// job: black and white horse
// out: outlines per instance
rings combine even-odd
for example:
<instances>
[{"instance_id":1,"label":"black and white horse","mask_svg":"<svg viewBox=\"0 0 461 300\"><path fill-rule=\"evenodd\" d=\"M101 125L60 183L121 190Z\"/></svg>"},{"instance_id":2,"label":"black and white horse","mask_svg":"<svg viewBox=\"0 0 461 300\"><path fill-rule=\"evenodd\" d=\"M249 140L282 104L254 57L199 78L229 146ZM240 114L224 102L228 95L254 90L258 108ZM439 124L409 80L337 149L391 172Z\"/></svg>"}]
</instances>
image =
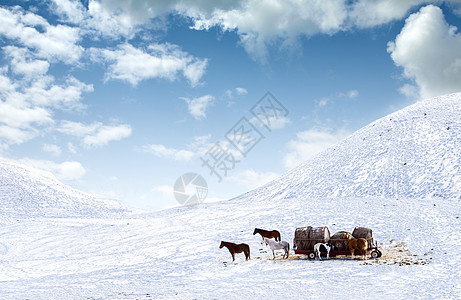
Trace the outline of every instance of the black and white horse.
<instances>
[{"instance_id":1,"label":"black and white horse","mask_svg":"<svg viewBox=\"0 0 461 300\"><path fill-rule=\"evenodd\" d=\"M320 261L321 259L321 252L326 252L327 254L327 259L329 259L329 255L330 251L335 247L332 244L328 243L318 243L314 245L314 250L316 257L317 255Z\"/></svg>"}]
</instances>

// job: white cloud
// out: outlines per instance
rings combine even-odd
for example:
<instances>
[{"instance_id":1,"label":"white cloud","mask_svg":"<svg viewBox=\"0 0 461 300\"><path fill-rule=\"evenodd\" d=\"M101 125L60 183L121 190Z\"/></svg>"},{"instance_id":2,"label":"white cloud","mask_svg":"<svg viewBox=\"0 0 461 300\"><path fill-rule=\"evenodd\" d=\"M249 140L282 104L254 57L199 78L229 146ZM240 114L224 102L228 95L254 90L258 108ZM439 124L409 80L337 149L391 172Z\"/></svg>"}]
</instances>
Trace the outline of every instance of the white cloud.
<instances>
[{"instance_id":1,"label":"white cloud","mask_svg":"<svg viewBox=\"0 0 461 300\"><path fill-rule=\"evenodd\" d=\"M208 61L205 59L199 59L181 50L178 46L170 44L150 44L145 51L134 47L130 44L126 43L118 46L117 50L113 50L94 48L90 48L90 55L93 61L102 62L107 62L109 65L106 75L106 79L116 79L126 81L135 86L141 81L154 78L160 78L172 81L176 80L180 72L188 80L191 86L197 86L205 72Z\"/></svg>"},{"instance_id":2,"label":"white cloud","mask_svg":"<svg viewBox=\"0 0 461 300\"><path fill-rule=\"evenodd\" d=\"M88 10L77 1L67 0L52 0L54 11L62 20L79 25L83 33L93 35L95 39L99 37L129 40L144 29L156 26L154 22L167 23L163 20L169 13L177 14L191 19L194 23L192 29L205 30L215 26L222 28L222 30L235 32L239 35L241 44L254 60L265 62L268 56L268 47L278 46L282 50L289 50L297 47L300 38L312 36L316 34L334 34L340 31L353 30L357 28L370 28L404 18L410 10L425 3L431 3L435 1L421 0L354 0L259 0L201 1L183 0L161 1L142 0L134 1L112 0L88 1ZM199 61L184 70L189 78L200 78L203 68L203 61ZM458 0L440 1L435 3L450 3L455 9L461 7Z\"/></svg>"},{"instance_id":3,"label":"white cloud","mask_svg":"<svg viewBox=\"0 0 461 300\"><path fill-rule=\"evenodd\" d=\"M141 148L145 152L150 153L158 157L163 158L171 159L177 161L187 161L194 157L195 153L189 150L180 149L180 150L172 148L168 148L161 144L149 144L151 145L146 145Z\"/></svg>"},{"instance_id":4,"label":"white cloud","mask_svg":"<svg viewBox=\"0 0 461 300\"><path fill-rule=\"evenodd\" d=\"M46 144L42 145L42 151L49 153L55 156L59 156L62 152L61 148L59 146L52 144Z\"/></svg>"},{"instance_id":5,"label":"white cloud","mask_svg":"<svg viewBox=\"0 0 461 300\"><path fill-rule=\"evenodd\" d=\"M343 98L354 99L359 96L359 92L356 90L350 90L346 92L340 92L330 96L324 97L319 100L316 100L317 106L320 107L324 107L328 105L333 103L340 98Z\"/></svg>"},{"instance_id":6,"label":"white cloud","mask_svg":"<svg viewBox=\"0 0 461 300\"><path fill-rule=\"evenodd\" d=\"M42 75L46 74L48 70L50 65L47 61L34 59L31 57L33 56L28 49L11 46L6 46L2 49L10 59L11 69L13 73L26 76L31 78Z\"/></svg>"},{"instance_id":7,"label":"white cloud","mask_svg":"<svg viewBox=\"0 0 461 300\"><path fill-rule=\"evenodd\" d=\"M311 129L297 133L297 138L288 142L287 147L288 152L284 155L283 161L286 168L290 169L311 158L325 149L337 143L350 134L349 132L342 130L335 132L328 130Z\"/></svg>"},{"instance_id":8,"label":"white cloud","mask_svg":"<svg viewBox=\"0 0 461 300\"><path fill-rule=\"evenodd\" d=\"M67 121L63 121L56 131L61 132L61 133L78 137L82 139L82 143L84 147L89 148L104 146L105 145L112 141L117 141L127 137L131 135L132 131L131 126L126 124L116 125L104 125L98 121L88 125L78 122Z\"/></svg>"},{"instance_id":9,"label":"white cloud","mask_svg":"<svg viewBox=\"0 0 461 300\"><path fill-rule=\"evenodd\" d=\"M311 1L307 0L301 1L263 0L240 1L238 6L227 10L217 8L210 14L201 13L193 16L195 29L207 29L213 26L218 26L227 31L235 31L239 34L242 45L253 58L264 63L268 56L267 46L280 41L283 48L288 48L297 42L298 37L303 35L310 36L319 33L333 34L341 29L347 17L346 1L338 0Z\"/></svg>"},{"instance_id":10,"label":"white cloud","mask_svg":"<svg viewBox=\"0 0 461 300\"><path fill-rule=\"evenodd\" d=\"M250 169L240 172L235 175L229 176L228 179L238 183L244 186L248 189L251 190L261 186L279 177L278 173L270 172L258 172Z\"/></svg>"},{"instance_id":11,"label":"white cloud","mask_svg":"<svg viewBox=\"0 0 461 300\"><path fill-rule=\"evenodd\" d=\"M142 146L141 149L143 152L150 153L160 158L164 158L171 159L177 161L188 161L195 157L202 155L213 145L209 142L212 135L207 135L205 136L195 136L192 143L187 144L183 149L170 148L165 146L161 144L150 144Z\"/></svg>"},{"instance_id":12,"label":"white cloud","mask_svg":"<svg viewBox=\"0 0 461 300\"><path fill-rule=\"evenodd\" d=\"M77 24L81 23L86 17L86 13L84 8L80 1L64 0L51 0L51 8L53 12L57 15L61 17L61 21Z\"/></svg>"},{"instance_id":13,"label":"white cloud","mask_svg":"<svg viewBox=\"0 0 461 300\"><path fill-rule=\"evenodd\" d=\"M287 117L281 116L266 116L264 119L264 124L259 120L257 119L259 118L253 117L250 121L251 123L258 126L262 128L267 124L270 129L271 130L278 129L282 129L286 127L286 125L290 124L291 123L291 119Z\"/></svg>"},{"instance_id":14,"label":"white cloud","mask_svg":"<svg viewBox=\"0 0 461 300\"><path fill-rule=\"evenodd\" d=\"M0 96L2 100L0 103L0 137L5 138L9 144L21 144L37 135L40 130L48 127L54 125L53 114L56 109L66 110L75 109L81 109L83 106L80 101L83 93L93 91L92 85L87 85L72 77L67 79L65 83L59 85L55 83L55 79L51 76L35 73L34 78L25 78L12 81L9 77L5 76L6 68L0 69Z\"/></svg>"},{"instance_id":15,"label":"white cloud","mask_svg":"<svg viewBox=\"0 0 461 300\"><path fill-rule=\"evenodd\" d=\"M409 98L417 99L419 96L419 91L417 87L411 84L404 84L403 86L399 88L399 92Z\"/></svg>"},{"instance_id":16,"label":"white cloud","mask_svg":"<svg viewBox=\"0 0 461 300\"><path fill-rule=\"evenodd\" d=\"M239 87L235 88L237 95L245 95L249 92L244 88Z\"/></svg>"},{"instance_id":17,"label":"white cloud","mask_svg":"<svg viewBox=\"0 0 461 300\"><path fill-rule=\"evenodd\" d=\"M351 99L356 99L354 98L358 97L359 93L357 90L351 90L347 92L346 91L345 96Z\"/></svg>"},{"instance_id":18,"label":"white cloud","mask_svg":"<svg viewBox=\"0 0 461 300\"><path fill-rule=\"evenodd\" d=\"M69 135L80 137L81 137L92 134L97 131L97 129L101 127L102 123L98 122L88 125L78 122L66 121L62 121L60 126L57 130L62 133Z\"/></svg>"},{"instance_id":19,"label":"white cloud","mask_svg":"<svg viewBox=\"0 0 461 300\"><path fill-rule=\"evenodd\" d=\"M2 148L5 149L8 145L13 144L21 144L32 138L37 135L37 130L31 129L21 129L13 127L6 125L0 125L0 138L2 138L6 141L2 141ZM0 112L2 108L0 106Z\"/></svg>"},{"instance_id":20,"label":"white cloud","mask_svg":"<svg viewBox=\"0 0 461 300\"><path fill-rule=\"evenodd\" d=\"M191 99L183 97L179 98L186 102L188 106L189 113L197 120L201 120L205 118L206 118L206 111L208 107L212 105L214 100L215 100L215 97L211 95L204 95L204 96L196 98Z\"/></svg>"},{"instance_id":21,"label":"white cloud","mask_svg":"<svg viewBox=\"0 0 461 300\"><path fill-rule=\"evenodd\" d=\"M83 47L76 44L80 41L80 36L78 28L59 24L55 25L51 25L42 17L30 12L25 12L17 6L10 9L0 7L0 35L10 40L19 42L22 45L34 50L34 54L38 57L50 60L56 60L68 64L75 64L80 58L83 52Z\"/></svg>"},{"instance_id":22,"label":"white cloud","mask_svg":"<svg viewBox=\"0 0 461 300\"><path fill-rule=\"evenodd\" d=\"M428 6L421 8L419 12L413 14L407 18L405 25L394 41L388 44L388 51L397 66L402 66L404 78L405 77L414 81L419 90L419 94L423 98L431 97L452 92L457 92L461 90L461 34L457 32L457 28L448 24L445 20L442 10L438 7L429 4ZM406 94L412 93L408 86L401 91Z\"/></svg>"},{"instance_id":23,"label":"white cloud","mask_svg":"<svg viewBox=\"0 0 461 300\"><path fill-rule=\"evenodd\" d=\"M244 88L238 87L234 89L229 89L225 91L225 96L230 99L234 98L235 95L238 96L246 95L249 92Z\"/></svg>"},{"instance_id":24,"label":"white cloud","mask_svg":"<svg viewBox=\"0 0 461 300\"><path fill-rule=\"evenodd\" d=\"M74 161L67 161L60 163L56 163L52 161L42 160L36 160L24 158L19 161L24 164L29 165L35 168L50 172L54 175L59 179L69 181L73 180L77 180L81 178L85 175L86 171L84 167L82 166L80 162Z\"/></svg>"},{"instance_id":25,"label":"white cloud","mask_svg":"<svg viewBox=\"0 0 461 300\"><path fill-rule=\"evenodd\" d=\"M382 0L378 1L372 0L361 0L355 2L352 6L352 10L350 13L350 17L355 25L361 28L367 28L388 23L392 21L404 18L406 14L412 7L432 1L422 0Z\"/></svg>"},{"instance_id":26,"label":"white cloud","mask_svg":"<svg viewBox=\"0 0 461 300\"><path fill-rule=\"evenodd\" d=\"M117 141L130 136L132 132L131 126L125 124L121 125L109 126L105 125L101 126L94 134L90 135L84 137L83 142L84 146L89 147L98 147L103 146L107 144L111 141Z\"/></svg>"},{"instance_id":27,"label":"white cloud","mask_svg":"<svg viewBox=\"0 0 461 300\"><path fill-rule=\"evenodd\" d=\"M93 84L86 84L73 77L67 78L64 84L60 85L54 84L55 79L51 76L42 76L41 78L34 81L28 87L24 89L26 96L32 104L39 106L57 108L64 110L80 110L84 108L84 105L80 102L83 93L93 92Z\"/></svg>"}]
</instances>

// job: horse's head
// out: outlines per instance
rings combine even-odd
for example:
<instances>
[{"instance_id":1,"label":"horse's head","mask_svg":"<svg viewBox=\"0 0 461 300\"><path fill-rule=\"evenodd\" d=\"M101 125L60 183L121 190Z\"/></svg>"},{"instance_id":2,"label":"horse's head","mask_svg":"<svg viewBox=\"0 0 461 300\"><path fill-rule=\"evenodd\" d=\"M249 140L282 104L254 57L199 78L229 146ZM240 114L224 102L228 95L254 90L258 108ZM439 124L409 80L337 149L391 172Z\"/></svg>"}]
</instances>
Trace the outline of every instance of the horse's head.
<instances>
[{"instance_id":1,"label":"horse's head","mask_svg":"<svg viewBox=\"0 0 461 300\"><path fill-rule=\"evenodd\" d=\"M258 229L259 228L255 228L253 234L254 235L257 233Z\"/></svg>"},{"instance_id":2,"label":"horse's head","mask_svg":"<svg viewBox=\"0 0 461 300\"><path fill-rule=\"evenodd\" d=\"M220 245L219 248L223 248L224 247L224 243L222 240Z\"/></svg>"}]
</instances>

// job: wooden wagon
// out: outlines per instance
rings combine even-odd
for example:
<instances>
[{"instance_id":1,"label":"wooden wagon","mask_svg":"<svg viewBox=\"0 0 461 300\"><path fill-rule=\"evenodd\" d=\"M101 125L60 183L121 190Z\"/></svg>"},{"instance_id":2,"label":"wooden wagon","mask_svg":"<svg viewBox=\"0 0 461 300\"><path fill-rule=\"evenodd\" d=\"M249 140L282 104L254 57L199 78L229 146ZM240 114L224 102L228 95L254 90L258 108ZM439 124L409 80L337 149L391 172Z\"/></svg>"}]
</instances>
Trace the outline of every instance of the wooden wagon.
<instances>
[{"instance_id":1,"label":"wooden wagon","mask_svg":"<svg viewBox=\"0 0 461 300\"><path fill-rule=\"evenodd\" d=\"M296 229L295 233L295 237L293 241L294 249L295 254L305 254L311 259L315 259L314 245L318 243L330 243L335 247L330 251L329 256L333 257L341 255L351 255L348 246L348 240L343 238L344 234L349 233L345 231L339 231L331 236L328 227L313 227L309 226L307 227L301 227ZM372 236L372 230L364 227L355 227L351 235L355 238L365 238L368 242L367 254L372 258L379 258L382 254ZM356 249L354 255L361 255L359 251ZM327 252L321 252L321 256L326 256Z\"/></svg>"}]
</instances>

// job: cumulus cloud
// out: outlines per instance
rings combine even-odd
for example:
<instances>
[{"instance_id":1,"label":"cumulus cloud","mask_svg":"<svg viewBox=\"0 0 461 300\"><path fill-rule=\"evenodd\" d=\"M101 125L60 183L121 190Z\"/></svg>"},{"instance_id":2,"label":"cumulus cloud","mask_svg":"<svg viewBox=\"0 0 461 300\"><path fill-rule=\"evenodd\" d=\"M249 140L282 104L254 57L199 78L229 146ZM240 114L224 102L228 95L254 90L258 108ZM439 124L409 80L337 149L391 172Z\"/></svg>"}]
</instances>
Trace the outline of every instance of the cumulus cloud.
<instances>
[{"instance_id":1,"label":"cumulus cloud","mask_svg":"<svg viewBox=\"0 0 461 300\"><path fill-rule=\"evenodd\" d=\"M135 86L141 81L154 78L160 78L172 81L178 79L178 74L182 74L189 82L191 86L195 86L199 84L202 76L204 75L208 61L205 59L199 59L181 50L178 46L170 44L151 44L144 50L136 48L130 44L126 43L118 46L116 50L93 48L89 49L93 61L109 63L108 70L106 74L106 79L116 79L126 81Z\"/></svg>"},{"instance_id":2,"label":"cumulus cloud","mask_svg":"<svg viewBox=\"0 0 461 300\"><path fill-rule=\"evenodd\" d=\"M211 95L204 95L204 96L196 98L191 99L183 97L179 98L186 102L188 106L188 110L191 116L192 116L197 120L201 120L205 118L206 118L206 111L208 107L212 105L214 100L215 100L215 97Z\"/></svg>"},{"instance_id":3,"label":"cumulus cloud","mask_svg":"<svg viewBox=\"0 0 461 300\"><path fill-rule=\"evenodd\" d=\"M337 143L350 134L350 133L344 130L340 130L336 132L333 132L329 130L311 129L297 133L297 138L288 142L287 147L287 152L283 159L284 164L287 169L290 169L311 158L325 149Z\"/></svg>"},{"instance_id":4,"label":"cumulus cloud","mask_svg":"<svg viewBox=\"0 0 461 300\"><path fill-rule=\"evenodd\" d=\"M25 48L21 48L13 46L6 46L2 48L6 55L10 60L11 69L13 73L25 76L31 78L42 75L46 74L48 70L50 65L48 61L42 60L34 59L29 50Z\"/></svg>"},{"instance_id":5,"label":"cumulus cloud","mask_svg":"<svg viewBox=\"0 0 461 300\"><path fill-rule=\"evenodd\" d=\"M239 35L241 44L253 59L263 63L268 59L268 47L277 46L281 49L291 49L296 47L301 37L310 37L317 34L334 34L340 31L353 30L357 28L370 28L404 18L409 11L419 5L435 2L426 0L357 0L353 1L343 0L262 0L199 1L186 0L156 1L144 0L134 1L112 0L90 0L86 8L76 0L52 0L52 8L62 21L80 25L81 34L90 34L96 38L131 39L145 28L153 28L155 22L165 23L166 16L172 13L193 20L193 28L199 30L207 30L213 27L218 27L225 31L235 32ZM449 3L456 9L461 7L458 0L439 1L439 3Z\"/></svg>"},{"instance_id":6,"label":"cumulus cloud","mask_svg":"<svg viewBox=\"0 0 461 300\"><path fill-rule=\"evenodd\" d=\"M457 92L461 90L461 35L456 27L449 25L445 19L442 10L438 7L432 5L428 5L408 17L403 28L395 40L388 43L388 51L395 64L403 68L403 76L413 81L418 89L420 97L424 98L431 97L452 92ZM408 84L401 88L401 92L407 95L415 94L414 90Z\"/></svg>"},{"instance_id":7,"label":"cumulus cloud","mask_svg":"<svg viewBox=\"0 0 461 300\"><path fill-rule=\"evenodd\" d=\"M63 121L57 129L58 132L69 135L81 138L81 141L84 147L89 148L100 147L105 145L112 141L117 141L130 136L132 132L131 126L126 124L116 125L104 125L98 121L88 125L78 122L67 121Z\"/></svg>"},{"instance_id":8,"label":"cumulus cloud","mask_svg":"<svg viewBox=\"0 0 461 300\"><path fill-rule=\"evenodd\" d=\"M207 29L217 25L226 31L235 31L239 34L242 45L252 58L261 62L265 62L268 55L267 46L281 41L282 47L288 47L296 43L299 37L304 35L309 36L319 33L333 34L340 30L347 17L347 11L345 1L339 0L311 1L293 1L251 0L239 2L238 6L231 9L216 9L210 14L198 14L193 18L195 23L193 28L200 30Z\"/></svg>"},{"instance_id":9,"label":"cumulus cloud","mask_svg":"<svg viewBox=\"0 0 461 300\"><path fill-rule=\"evenodd\" d=\"M85 175L86 171L84 167L82 166L80 162L74 161L65 161L61 163L57 163L52 161L44 160L35 160L26 158L20 160L20 164L21 163L31 166L35 168L50 172L60 180L67 180L65 181L77 180L81 178Z\"/></svg>"},{"instance_id":10,"label":"cumulus cloud","mask_svg":"<svg viewBox=\"0 0 461 300\"><path fill-rule=\"evenodd\" d=\"M75 24L80 24L87 16L84 8L80 1L66 0L51 0L51 8L54 13L59 16L61 21L70 23Z\"/></svg>"},{"instance_id":11,"label":"cumulus cloud","mask_svg":"<svg viewBox=\"0 0 461 300\"><path fill-rule=\"evenodd\" d=\"M46 144L42 145L42 151L49 153L55 156L59 156L62 152L61 148L59 146L52 144Z\"/></svg>"},{"instance_id":12,"label":"cumulus cloud","mask_svg":"<svg viewBox=\"0 0 461 300\"><path fill-rule=\"evenodd\" d=\"M0 103L0 138L5 139L7 144L19 144L23 143L37 135L40 129L54 125L53 114L56 109L66 110L75 109L83 107L80 101L83 93L92 91L93 87L83 83L74 78L68 78L63 84L57 84L52 76L43 75L38 72L33 77L35 78L11 79L8 75L8 68L0 68L0 96L2 100ZM16 51L12 48L9 48L5 51Z\"/></svg>"},{"instance_id":13,"label":"cumulus cloud","mask_svg":"<svg viewBox=\"0 0 461 300\"><path fill-rule=\"evenodd\" d=\"M352 9L350 13L350 17L353 24L360 28L367 28L388 23L392 21L404 18L407 12L412 8L419 5L433 1L421 0L382 0L378 1L372 0L360 0L352 4Z\"/></svg>"},{"instance_id":14,"label":"cumulus cloud","mask_svg":"<svg viewBox=\"0 0 461 300\"><path fill-rule=\"evenodd\" d=\"M18 42L22 45L32 49L37 57L44 58L52 61L57 60L63 63L72 64L77 63L83 52L83 47L77 44L81 39L78 28L60 24L54 25L49 24L43 17L30 12L26 12L17 6L10 9L0 7L0 36Z\"/></svg>"}]
</instances>

